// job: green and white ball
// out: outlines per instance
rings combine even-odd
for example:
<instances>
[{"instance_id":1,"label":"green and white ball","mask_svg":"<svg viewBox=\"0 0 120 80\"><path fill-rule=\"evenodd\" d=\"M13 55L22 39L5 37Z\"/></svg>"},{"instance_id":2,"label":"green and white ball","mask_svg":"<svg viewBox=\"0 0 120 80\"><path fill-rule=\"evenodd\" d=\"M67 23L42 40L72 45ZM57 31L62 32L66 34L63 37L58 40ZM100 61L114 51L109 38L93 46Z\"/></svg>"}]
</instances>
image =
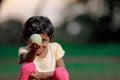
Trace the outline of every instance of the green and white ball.
<instances>
[{"instance_id":1,"label":"green and white ball","mask_svg":"<svg viewBox=\"0 0 120 80\"><path fill-rule=\"evenodd\" d=\"M29 39L31 41L29 42L34 42L38 44L41 44L42 42L42 37L38 34L32 34Z\"/></svg>"}]
</instances>

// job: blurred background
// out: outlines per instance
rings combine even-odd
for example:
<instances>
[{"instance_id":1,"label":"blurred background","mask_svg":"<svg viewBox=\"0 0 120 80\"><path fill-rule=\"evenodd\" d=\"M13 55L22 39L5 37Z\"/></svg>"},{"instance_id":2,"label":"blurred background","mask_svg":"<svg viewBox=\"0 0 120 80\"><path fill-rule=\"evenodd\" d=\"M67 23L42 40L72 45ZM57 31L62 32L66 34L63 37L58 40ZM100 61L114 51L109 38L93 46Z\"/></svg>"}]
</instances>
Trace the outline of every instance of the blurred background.
<instances>
[{"instance_id":1,"label":"blurred background","mask_svg":"<svg viewBox=\"0 0 120 80\"><path fill-rule=\"evenodd\" d=\"M26 44L22 41L21 37L21 33L24 22L30 17L36 15L42 15L48 17L52 22L55 28L55 37L53 41L56 41L60 43L63 47L63 48L66 52L65 57L64 57L67 70L69 71L70 76L70 80L120 80L120 26L120 1L118 0L0 0L0 80L18 80L19 70L21 65L18 64L18 50L20 46L24 46Z\"/></svg>"}]
</instances>

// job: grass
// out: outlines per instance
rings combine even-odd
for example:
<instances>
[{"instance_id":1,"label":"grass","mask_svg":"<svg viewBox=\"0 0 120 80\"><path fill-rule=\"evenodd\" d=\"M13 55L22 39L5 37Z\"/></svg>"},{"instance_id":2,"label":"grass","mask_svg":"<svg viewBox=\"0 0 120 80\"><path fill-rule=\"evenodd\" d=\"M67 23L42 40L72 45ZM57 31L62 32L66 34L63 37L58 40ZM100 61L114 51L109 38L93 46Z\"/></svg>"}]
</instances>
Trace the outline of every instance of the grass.
<instances>
[{"instance_id":1,"label":"grass","mask_svg":"<svg viewBox=\"0 0 120 80\"><path fill-rule=\"evenodd\" d=\"M120 49L120 44L110 44L92 45L87 45L69 44L64 44L62 45L66 52L65 61L66 67L70 75L70 80L120 80L120 61ZM17 63L18 61L17 57L18 49L20 46L21 45L15 46L17 45L2 45L4 46L0 46L0 80L18 80L20 65Z\"/></svg>"},{"instance_id":2,"label":"grass","mask_svg":"<svg viewBox=\"0 0 120 80\"><path fill-rule=\"evenodd\" d=\"M69 57L65 57L65 59L66 67L70 75L70 80L120 80L120 66L119 61L116 60L116 57L108 58L110 57L103 57L107 59L101 60L104 58L100 57L97 57L97 59L94 57L89 57L83 56L85 57L77 56L67 56ZM0 63L0 80L17 80L18 78L20 65L18 64L17 63L17 58L15 57L10 57L12 58L7 59L9 58L1 58L0 61L1 65ZM112 61L109 61L110 60Z\"/></svg>"},{"instance_id":3,"label":"grass","mask_svg":"<svg viewBox=\"0 0 120 80\"><path fill-rule=\"evenodd\" d=\"M70 80L120 80L120 66L119 61L120 61L119 57L108 57L92 56L69 56L71 57L66 57L65 60L66 64L67 62L66 66L70 74Z\"/></svg>"}]
</instances>

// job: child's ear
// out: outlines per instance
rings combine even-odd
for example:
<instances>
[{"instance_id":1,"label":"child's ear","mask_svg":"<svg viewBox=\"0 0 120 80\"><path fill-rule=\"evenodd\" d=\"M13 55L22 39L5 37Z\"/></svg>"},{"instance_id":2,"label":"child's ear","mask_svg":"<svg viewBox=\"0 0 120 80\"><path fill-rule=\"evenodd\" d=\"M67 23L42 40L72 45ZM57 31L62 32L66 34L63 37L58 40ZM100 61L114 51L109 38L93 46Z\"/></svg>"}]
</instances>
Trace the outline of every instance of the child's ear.
<instances>
[{"instance_id":1,"label":"child's ear","mask_svg":"<svg viewBox=\"0 0 120 80\"><path fill-rule=\"evenodd\" d=\"M53 40L54 36L53 34L50 38L50 41Z\"/></svg>"}]
</instances>

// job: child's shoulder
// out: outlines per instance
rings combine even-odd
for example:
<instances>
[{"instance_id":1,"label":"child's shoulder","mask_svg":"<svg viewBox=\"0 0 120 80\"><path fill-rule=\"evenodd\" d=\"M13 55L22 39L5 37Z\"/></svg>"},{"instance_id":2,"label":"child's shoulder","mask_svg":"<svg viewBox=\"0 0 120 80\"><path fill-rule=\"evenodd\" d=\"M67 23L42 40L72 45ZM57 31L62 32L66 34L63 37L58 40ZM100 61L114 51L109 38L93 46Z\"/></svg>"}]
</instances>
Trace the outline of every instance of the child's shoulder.
<instances>
[{"instance_id":1,"label":"child's shoulder","mask_svg":"<svg viewBox=\"0 0 120 80\"><path fill-rule=\"evenodd\" d=\"M19 56L21 53L27 53L28 51L28 46L22 46L24 47L20 47L18 51Z\"/></svg>"},{"instance_id":2,"label":"child's shoulder","mask_svg":"<svg viewBox=\"0 0 120 80\"><path fill-rule=\"evenodd\" d=\"M61 48L63 47L59 44L61 43L55 42L53 42L49 44L51 48L52 46L54 49Z\"/></svg>"},{"instance_id":3,"label":"child's shoulder","mask_svg":"<svg viewBox=\"0 0 120 80\"><path fill-rule=\"evenodd\" d=\"M28 46L22 46L18 48L20 49L18 50L28 50Z\"/></svg>"},{"instance_id":4,"label":"child's shoulder","mask_svg":"<svg viewBox=\"0 0 120 80\"><path fill-rule=\"evenodd\" d=\"M60 43L56 42L51 42L50 45L53 46L61 46Z\"/></svg>"}]
</instances>

